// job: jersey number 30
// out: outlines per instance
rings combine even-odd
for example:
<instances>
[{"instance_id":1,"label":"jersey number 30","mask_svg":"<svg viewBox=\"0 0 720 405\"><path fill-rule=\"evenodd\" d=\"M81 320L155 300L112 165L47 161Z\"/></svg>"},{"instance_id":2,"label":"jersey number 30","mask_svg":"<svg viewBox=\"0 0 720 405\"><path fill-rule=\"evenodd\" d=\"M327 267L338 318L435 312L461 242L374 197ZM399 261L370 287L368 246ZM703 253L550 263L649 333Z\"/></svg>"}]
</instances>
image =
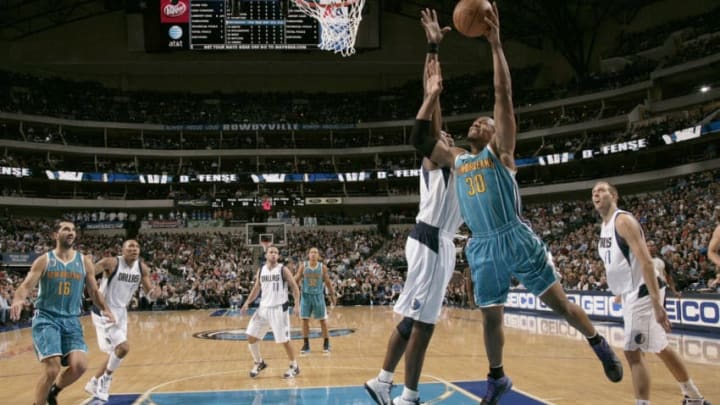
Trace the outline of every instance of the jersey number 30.
<instances>
[{"instance_id":1,"label":"jersey number 30","mask_svg":"<svg viewBox=\"0 0 720 405\"><path fill-rule=\"evenodd\" d=\"M484 193L486 190L486 185L482 174L475 174L474 176L465 178L465 181L470 189L466 192L468 196L474 196L475 194Z\"/></svg>"}]
</instances>

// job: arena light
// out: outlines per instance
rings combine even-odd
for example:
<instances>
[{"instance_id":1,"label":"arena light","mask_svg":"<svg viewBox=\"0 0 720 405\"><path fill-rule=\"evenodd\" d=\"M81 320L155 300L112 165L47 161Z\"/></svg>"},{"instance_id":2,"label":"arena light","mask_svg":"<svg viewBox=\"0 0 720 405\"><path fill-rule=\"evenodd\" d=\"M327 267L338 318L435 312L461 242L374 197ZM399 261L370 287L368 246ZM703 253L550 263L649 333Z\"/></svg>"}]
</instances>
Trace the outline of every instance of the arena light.
<instances>
[{"instance_id":1,"label":"arena light","mask_svg":"<svg viewBox=\"0 0 720 405\"><path fill-rule=\"evenodd\" d=\"M704 85L700 87L700 92L702 93L706 93L711 90L711 87L706 85Z\"/></svg>"}]
</instances>

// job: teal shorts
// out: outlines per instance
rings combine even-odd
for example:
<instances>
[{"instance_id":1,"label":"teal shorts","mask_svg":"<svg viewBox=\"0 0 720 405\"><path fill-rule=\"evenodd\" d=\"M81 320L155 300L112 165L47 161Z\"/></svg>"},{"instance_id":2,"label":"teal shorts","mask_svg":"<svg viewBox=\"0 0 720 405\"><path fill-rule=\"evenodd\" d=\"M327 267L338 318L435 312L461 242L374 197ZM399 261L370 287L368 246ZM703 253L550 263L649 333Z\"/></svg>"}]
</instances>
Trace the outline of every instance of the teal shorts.
<instances>
[{"instance_id":1,"label":"teal shorts","mask_svg":"<svg viewBox=\"0 0 720 405\"><path fill-rule=\"evenodd\" d=\"M301 302L300 317L303 319L313 318L318 320L327 319L327 314L324 294L303 294Z\"/></svg>"},{"instance_id":2,"label":"teal shorts","mask_svg":"<svg viewBox=\"0 0 720 405\"><path fill-rule=\"evenodd\" d=\"M54 316L37 311L32 321L32 334L34 349L39 360L43 360L50 357L59 356L65 358L70 352L77 351L87 352L87 347L83 335L83 331L78 317L74 316L70 317L64 317Z\"/></svg>"},{"instance_id":3,"label":"teal shorts","mask_svg":"<svg viewBox=\"0 0 720 405\"><path fill-rule=\"evenodd\" d=\"M474 233L466 248L466 257L470 266L476 304L480 307L486 307L505 304L513 275L520 281L525 288L538 297L546 292L558 279L551 255L544 244L528 225L518 221L506 225L492 233L476 236Z\"/></svg>"}]
</instances>

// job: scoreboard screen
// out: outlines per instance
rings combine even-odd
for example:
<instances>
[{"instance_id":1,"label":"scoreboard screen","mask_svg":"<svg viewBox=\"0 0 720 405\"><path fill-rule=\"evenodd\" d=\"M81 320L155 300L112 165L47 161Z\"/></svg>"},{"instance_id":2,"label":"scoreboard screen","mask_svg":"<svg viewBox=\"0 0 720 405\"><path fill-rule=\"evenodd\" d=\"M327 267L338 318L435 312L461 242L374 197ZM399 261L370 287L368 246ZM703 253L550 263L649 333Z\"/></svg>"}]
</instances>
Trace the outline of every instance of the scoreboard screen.
<instances>
[{"instance_id":1,"label":"scoreboard screen","mask_svg":"<svg viewBox=\"0 0 720 405\"><path fill-rule=\"evenodd\" d=\"M318 21L302 12L294 0L160 0L156 2L148 2L145 15L146 51L181 50L310 50L317 49L321 38L321 27ZM359 30L357 46L367 48L379 48L379 1L367 1L363 10L363 19Z\"/></svg>"}]
</instances>

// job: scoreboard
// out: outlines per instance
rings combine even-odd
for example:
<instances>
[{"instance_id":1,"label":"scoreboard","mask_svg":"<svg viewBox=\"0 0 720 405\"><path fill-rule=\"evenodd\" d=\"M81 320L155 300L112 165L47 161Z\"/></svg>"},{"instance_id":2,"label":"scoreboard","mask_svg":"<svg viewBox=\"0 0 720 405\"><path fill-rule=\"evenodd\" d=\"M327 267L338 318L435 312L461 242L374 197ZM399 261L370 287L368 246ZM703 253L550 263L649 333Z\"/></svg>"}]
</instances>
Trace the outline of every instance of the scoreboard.
<instances>
[{"instance_id":1,"label":"scoreboard","mask_svg":"<svg viewBox=\"0 0 720 405\"><path fill-rule=\"evenodd\" d=\"M165 35L166 49L213 50L298 50L317 49L320 41L320 27L318 21L302 12L293 0L159 0L159 35Z\"/></svg>"}]
</instances>

